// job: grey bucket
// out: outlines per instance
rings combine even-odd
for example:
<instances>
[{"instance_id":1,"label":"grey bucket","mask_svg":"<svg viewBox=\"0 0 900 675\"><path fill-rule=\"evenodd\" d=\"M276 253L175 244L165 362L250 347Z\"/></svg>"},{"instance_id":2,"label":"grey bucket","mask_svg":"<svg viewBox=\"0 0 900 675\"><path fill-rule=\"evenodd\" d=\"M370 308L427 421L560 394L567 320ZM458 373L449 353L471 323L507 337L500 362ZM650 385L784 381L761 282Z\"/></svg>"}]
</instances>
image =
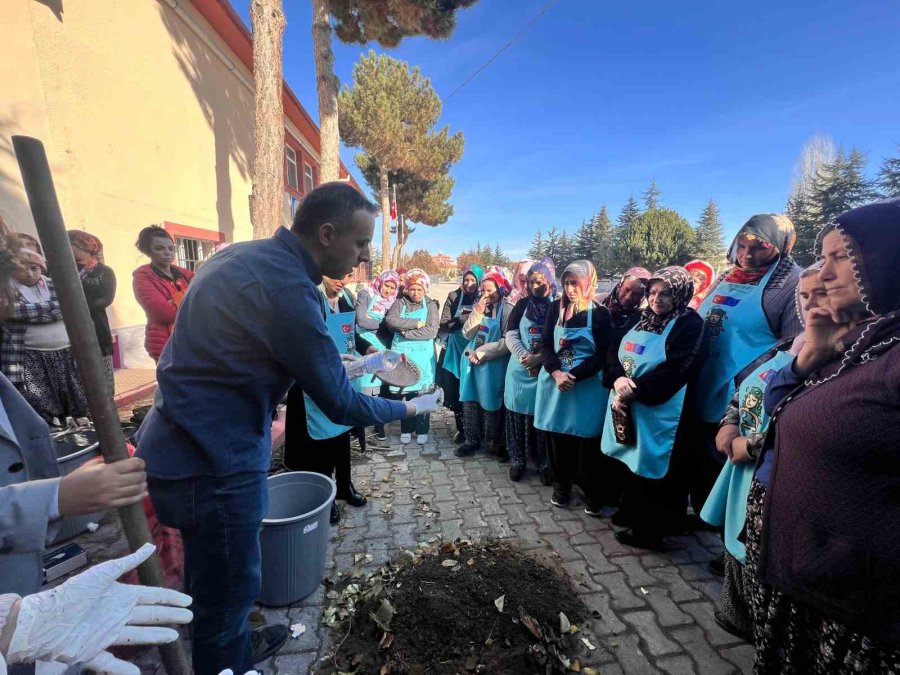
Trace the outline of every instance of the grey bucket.
<instances>
[{"instance_id":1,"label":"grey bucket","mask_svg":"<svg viewBox=\"0 0 900 675\"><path fill-rule=\"evenodd\" d=\"M66 516L61 518L57 533L52 539L50 543L55 543L67 540L80 534L86 530L89 523L97 523L103 517L103 512L91 514L75 516ZM98 442L72 453L57 458L60 476L66 476L89 461L101 455Z\"/></svg>"},{"instance_id":2,"label":"grey bucket","mask_svg":"<svg viewBox=\"0 0 900 675\"><path fill-rule=\"evenodd\" d=\"M261 530L262 583L259 601L264 606L284 606L299 601L313 592L323 579L327 559L330 530L330 507L336 496L336 485L331 479L321 474L309 472L289 472L268 477L268 507Z\"/></svg>"}]
</instances>

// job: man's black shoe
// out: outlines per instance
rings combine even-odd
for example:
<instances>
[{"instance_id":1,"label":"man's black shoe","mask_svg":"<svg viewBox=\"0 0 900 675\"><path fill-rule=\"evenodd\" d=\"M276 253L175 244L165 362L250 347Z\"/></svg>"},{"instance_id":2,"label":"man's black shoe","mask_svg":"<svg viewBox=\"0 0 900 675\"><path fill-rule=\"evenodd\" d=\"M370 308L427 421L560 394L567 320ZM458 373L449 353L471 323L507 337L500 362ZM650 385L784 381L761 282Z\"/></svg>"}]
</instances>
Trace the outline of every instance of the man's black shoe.
<instances>
[{"instance_id":1,"label":"man's black shoe","mask_svg":"<svg viewBox=\"0 0 900 675\"><path fill-rule=\"evenodd\" d=\"M458 457L465 457L473 455L477 451L478 447L471 446L464 444L454 450L454 455Z\"/></svg>"},{"instance_id":2,"label":"man's black shoe","mask_svg":"<svg viewBox=\"0 0 900 675\"><path fill-rule=\"evenodd\" d=\"M278 652L287 640L289 633L288 627L280 624L271 624L252 630L250 636L252 651L252 660L253 664L258 664L272 657Z\"/></svg>"},{"instance_id":3,"label":"man's black shoe","mask_svg":"<svg viewBox=\"0 0 900 675\"><path fill-rule=\"evenodd\" d=\"M615 532L614 536L616 540L623 544L631 547L657 551L663 548L662 537L649 536L638 534L629 529Z\"/></svg>"},{"instance_id":4,"label":"man's black shoe","mask_svg":"<svg viewBox=\"0 0 900 675\"><path fill-rule=\"evenodd\" d=\"M357 491L351 482L347 488L338 491L336 498L342 500L346 501L349 506L358 507L364 506L367 502L367 498Z\"/></svg>"},{"instance_id":5,"label":"man's black shoe","mask_svg":"<svg viewBox=\"0 0 900 675\"><path fill-rule=\"evenodd\" d=\"M525 472L525 468L520 466L514 465L509 466L509 479L513 482L519 482L523 477Z\"/></svg>"}]
</instances>

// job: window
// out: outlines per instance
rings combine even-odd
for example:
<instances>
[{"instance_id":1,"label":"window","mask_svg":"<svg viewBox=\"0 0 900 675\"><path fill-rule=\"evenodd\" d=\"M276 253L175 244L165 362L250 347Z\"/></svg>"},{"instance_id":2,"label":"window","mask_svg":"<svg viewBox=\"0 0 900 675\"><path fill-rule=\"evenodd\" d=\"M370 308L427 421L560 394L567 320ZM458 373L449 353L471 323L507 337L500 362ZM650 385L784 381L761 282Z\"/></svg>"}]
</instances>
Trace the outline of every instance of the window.
<instances>
[{"instance_id":1,"label":"window","mask_svg":"<svg viewBox=\"0 0 900 675\"><path fill-rule=\"evenodd\" d=\"M304 171L305 193L307 194L313 190L314 186L314 175L312 167L308 164L304 162Z\"/></svg>"},{"instance_id":2,"label":"window","mask_svg":"<svg viewBox=\"0 0 900 675\"><path fill-rule=\"evenodd\" d=\"M194 271L197 264L211 256L217 243L216 241L176 236L175 240L178 264L192 271Z\"/></svg>"},{"instance_id":3,"label":"window","mask_svg":"<svg viewBox=\"0 0 900 675\"><path fill-rule=\"evenodd\" d=\"M286 177L288 186L296 190L299 190L298 174L296 153L292 147L285 145Z\"/></svg>"}]
</instances>

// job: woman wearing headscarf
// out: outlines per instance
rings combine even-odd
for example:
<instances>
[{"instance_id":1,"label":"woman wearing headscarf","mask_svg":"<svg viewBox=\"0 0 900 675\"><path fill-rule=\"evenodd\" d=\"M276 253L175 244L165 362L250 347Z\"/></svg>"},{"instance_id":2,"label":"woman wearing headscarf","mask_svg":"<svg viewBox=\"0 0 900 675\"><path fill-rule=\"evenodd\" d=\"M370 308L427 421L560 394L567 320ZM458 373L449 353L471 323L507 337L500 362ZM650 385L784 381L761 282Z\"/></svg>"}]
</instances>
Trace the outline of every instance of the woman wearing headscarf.
<instances>
[{"instance_id":1,"label":"woman wearing headscarf","mask_svg":"<svg viewBox=\"0 0 900 675\"><path fill-rule=\"evenodd\" d=\"M421 390L433 387L435 383L436 359L434 342L439 326L439 304L427 295L430 288L430 277L421 268L413 268L406 273L404 284L404 295L391 305L385 317L385 324L393 334L391 346L392 351L402 354L419 368L420 376L419 382L402 390L404 400L415 398ZM421 445L427 444L430 425L430 414L402 419L400 442L405 445L412 441L412 433L416 433L416 444ZM390 387L390 392L396 396L400 393L396 387Z\"/></svg>"},{"instance_id":2,"label":"woman wearing headscarf","mask_svg":"<svg viewBox=\"0 0 900 675\"><path fill-rule=\"evenodd\" d=\"M747 565L758 565L760 585L754 599L754 635L757 673L900 673L900 510L897 478L900 474L900 399L900 286L896 272L900 267L900 198L855 208L837 217L820 235L819 246L823 262L819 277L826 287L830 307L810 309L804 333L805 341L797 357L775 377L792 378L796 386L773 410L767 397L773 446L766 444L756 480L752 483L747 508Z\"/></svg>"},{"instance_id":3,"label":"woman wearing headscarf","mask_svg":"<svg viewBox=\"0 0 900 675\"><path fill-rule=\"evenodd\" d=\"M656 272L648 282L648 306L636 317L618 344L610 350L603 382L613 389L612 404L607 410L601 447L605 454L622 462L627 468L620 508L613 517L613 524L629 528L614 534L621 543L641 548L658 549L664 536L680 532L684 528L686 491L684 462L690 439L685 411L706 356L703 320L688 305L693 294L693 280L683 267L671 266Z\"/></svg>"},{"instance_id":4,"label":"woman wearing headscarf","mask_svg":"<svg viewBox=\"0 0 900 675\"><path fill-rule=\"evenodd\" d=\"M784 338L792 337L802 330L794 305L795 292L800 269L790 256L796 237L792 221L782 214L759 214L753 216L741 227L727 254L732 266L712 287L697 311L706 323L709 342L709 355L702 372L693 411L696 438L692 444L694 453L690 494L695 513L699 513L721 469L723 458L716 450L715 442L718 426L731 398L734 378L745 366Z\"/></svg>"},{"instance_id":5,"label":"woman wearing headscarf","mask_svg":"<svg viewBox=\"0 0 900 675\"><path fill-rule=\"evenodd\" d=\"M393 270L386 270L372 280L369 286L359 291L356 298L356 329L358 334L370 344L380 351L389 348L394 335L385 323L385 316L397 298L400 285L399 275ZM359 379L359 385L364 393L374 396L379 395L382 384L374 375L367 374ZM381 441L387 440L384 425L375 425L376 438Z\"/></svg>"},{"instance_id":6,"label":"woman wearing headscarf","mask_svg":"<svg viewBox=\"0 0 900 675\"><path fill-rule=\"evenodd\" d=\"M707 262L699 259L691 261L684 266L686 270L690 273L694 283L694 294L689 306L693 309L697 309L708 294L709 290L716 280L716 273L714 268Z\"/></svg>"},{"instance_id":7,"label":"woman wearing headscarf","mask_svg":"<svg viewBox=\"0 0 900 675\"><path fill-rule=\"evenodd\" d=\"M618 491L615 462L606 462L598 447L608 395L601 382L601 372L613 333L608 310L592 301L598 279L593 264L585 259L569 263L561 277L563 288L559 301L551 304L544 322L541 347L543 368L538 377L535 410L535 428L547 432L550 462L554 477L554 491L550 502L561 509L569 505L573 483L579 485L586 497L585 514L600 517L602 505L617 503Z\"/></svg>"},{"instance_id":8,"label":"woman wearing headscarf","mask_svg":"<svg viewBox=\"0 0 900 675\"><path fill-rule=\"evenodd\" d=\"M625 326L634 315L639 311L646 294L646 284L651 275L649 271L641 267L631 267L622 277L612 290L600 303L609 310L613 327L619 329Z\"/></svg>"},{"instance_id":9,"label":"woman wearing headscarf","mask_svg":"<svg viewBox=\"0 0 900 675\"><path fill-rule=\"evenodd\" d=\"M511 290L508 270L496 265L488 269L481 282L481 294L463 327L463 334L469 341L462 356L460 368L460 399L463 403L465 443L454 451L460 457L472 455L485 440L487 452L504 462L508 457L505 446L503 396L506 369L510 351L504 340L511 311L505 299Z\"/></svg>"},{"instance_id":10,"label":"woman wearing headscarf","mask_svg":"<svg viewBox=\"0 0 900 675\"><path fill-rule=\"evenodd\" d=\"M484 272L480 265L472 264L464 267L459 288L449 294L444 304L439 326L437 341L443 348L438 362L437 381L444 391L444 406L453 411L456 425L455 443L464 442L464 434L462 404L459 398L459 379L462 356L468 342L462 331L463 326L476 302L479 288Z\"/></svg>"},{"instance_id":11,"label":"woman wearing headscarf","mask_svg":"<svg viewBox=\"0 0 900 675\"><path fill-rule=\"evenodd\" d=\"M783 340L744 368L735 379L736 390L720 425L716 441L718 451L728 458L700 514L703 520L717 527L724 527L724 576L720 600L714 614L717 623L727 631L752 641L751 591L756 582L756 570L745 565L746 559L745 545L741 536L746 518L747 499L769 422L763 403L766 391L775 374L794 359L795 348L803 343L800 336ZM797 288L796 307L802 324L810 308L829 306L825 286L817 277L822 265L817 263L801 272Z\"/></svg>"},{"instance_id":12,"label":"woman wearing headscarf","mask_svg":"<svg viewBox=\"0 0 900 675\"><path fill-rule=\"evenodd\" d=\"M83 289L97 337L104 363L107 382L111 393L114 393L114 373L112 363L113 348L111 331L106 311L115 298L116 288L116 278L112 269L104 264L102 243L96 236L80 230L72 230L68 232L70 244L81 279Z\"/></svg>"},{"instance_id":13,"label":"woman wearing headscarf","mask_svg":"<svg viewBox=\"0 0 900 675\"><path fill-rule=\"evenodd\" d=\"M523 298L528 295L528 291L527 287L528 283L527 279L529 271L536 261L529 259L524 259L516 264L511 281L512 288L507 300L514 306Z\"/></svg>"},{"instance_id":14,"label":"woman wearing headscarf","mask_svg":"<svg viewBox=\"0 0 900 675\"><path fill-rule=\"evenodd\" d=\"M520 481L526 468L526 457L531 456L545 486L553 483L546 446L545 433L534 428L534 418L537 387L537 378L543 359L541 349L543 328L550 306L557 298L555 267L550 257L530 265L525 275L525 295L513 306L504 339L511 353L507 368L504 391L504 403L506 410L506 443L511 462L509 470L510 481Z\"/></svg>"}]
</instances>

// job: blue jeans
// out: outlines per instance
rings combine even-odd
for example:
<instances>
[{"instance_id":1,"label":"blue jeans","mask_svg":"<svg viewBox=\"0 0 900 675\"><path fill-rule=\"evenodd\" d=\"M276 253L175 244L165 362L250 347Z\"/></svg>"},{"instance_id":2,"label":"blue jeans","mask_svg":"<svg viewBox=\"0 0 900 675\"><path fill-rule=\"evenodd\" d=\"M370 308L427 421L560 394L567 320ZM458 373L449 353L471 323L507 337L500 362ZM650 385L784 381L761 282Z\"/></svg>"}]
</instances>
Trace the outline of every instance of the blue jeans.
<instances>
[{"instance_id":1,"label":"blue jeans","mask_svg":"<svg viewBox=\"0 0 900 675\"><path fill-rule=\"evenodd\" d=\"M253 667L248 616L259 594L261 585L261 558L259 538L261 523L267 508L267 477L265 473L251 472L216 478L204 476L180 480L148 479L149 494L161 524L181 530L185 556L186 592L193 597L192 649L193 671L199 675L217 675L223 669L230 668L236 673L244 673Z\"/></svg>"}]
</instances>

